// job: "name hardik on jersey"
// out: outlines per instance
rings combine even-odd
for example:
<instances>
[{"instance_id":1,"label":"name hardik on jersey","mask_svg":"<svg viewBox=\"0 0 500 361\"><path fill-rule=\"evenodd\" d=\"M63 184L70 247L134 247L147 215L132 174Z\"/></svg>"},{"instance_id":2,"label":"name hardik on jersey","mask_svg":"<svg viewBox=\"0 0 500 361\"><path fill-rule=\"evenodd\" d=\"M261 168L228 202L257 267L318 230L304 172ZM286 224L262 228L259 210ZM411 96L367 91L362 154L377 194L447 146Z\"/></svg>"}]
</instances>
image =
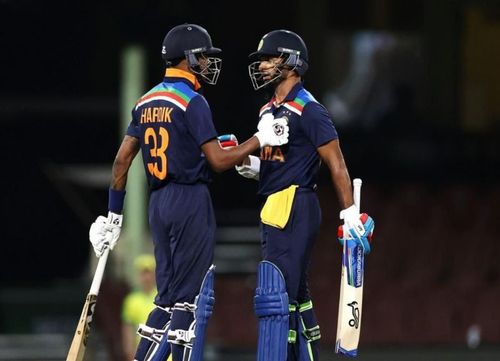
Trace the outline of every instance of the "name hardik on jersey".
<instances>
[{"instance_id":1,"label":"name hardik on jersey","mask_svg":"<svg viewBox=\"0 0 500 361\"><path fill-rule=\"evenodd\" d=\"M267 113L272 113L275 118L288 117L289 135L289 142L285 145L277 147L264 147L261 151L260 179L258 193L262 195L268 195L294 184L307 188L315 188L321 162L317 148L339 137L326 108L315 100L315 99L307 90L303 88L302 83L298 83L290 92L281 104L275 104L275 98L261 108L259 117Z\"/></svg>"},{"instance_id":2,"label":"name hardik on jersey","mask_svg":"<svg viewBox=\"0 0 500 361\"><path fill-rule=\"evenodd\" d=\"M154 190L170 182L185 184L193 184L199 182L207 183L211 181L211 177L207 162L201 150L201 145L217 136L209 106L204 97L196 91L201 87L193 74L177 69L167 68L164 81L153 88L139 99L132 112L132 120L127 131L127 135L140 139L142 155L146 174L150 189Z\"/></svg>"}]
</instances>

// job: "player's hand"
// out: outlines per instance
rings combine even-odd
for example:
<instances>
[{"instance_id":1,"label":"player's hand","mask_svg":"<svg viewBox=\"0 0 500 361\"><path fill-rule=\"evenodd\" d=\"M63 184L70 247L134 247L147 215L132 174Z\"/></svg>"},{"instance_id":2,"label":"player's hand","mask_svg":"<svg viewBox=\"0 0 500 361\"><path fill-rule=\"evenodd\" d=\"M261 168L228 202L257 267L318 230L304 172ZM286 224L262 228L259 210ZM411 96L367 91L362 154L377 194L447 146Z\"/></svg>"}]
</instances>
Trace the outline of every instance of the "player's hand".
<instances>
[{"instance_id":1,"label":"player's hand","mask_svg":"<svg viewBox=\"0 0 500 361\"><path fill-rule=\"evenodd\" d=\"M238 145L239 144L237 139L235 135L233 134L225 134L217 137L219 144L221 147L222 148L231 148Z\"/></svg>"},{"instance_id":2,"label":"player's hand","mask_svg":"<svg viewBox=\"0 0 500 361\"><path fill-rule=\"evenodd\" d=\"M101 256L106 248L113 249L117 242L120 235L123 216L112 212L108 212L108 217L100 216L92 223L89 232L89 239L93 247L95 253L97 257Z\"/></svg>"},{"instance_id":3,"label":"player's hand","mask_svg":"<svg viewBox=\"0 0 500 361\"><path fill-rule=\"evenodd\" d=\"M260 166L260 160L257 156L249 155L247 159L246 158L242 165L236 166L235 167L236 171L241 175L246 178L257 180L259 180Z\"/></svg>"},{"instance_id":4,"label":"player's hand","mask_svg":"<svg viewBox=\"0 0 500 361\"><path fill-rule=\"evenodd\" d=\"M272 122L275 119L273 115L269 112L262 115L257 126L257 128L260 132L263 129L268 122Z\"/></svg>"},{"instance_id":5,"label":"player's hand","mask_svg":"<svg viewBox=\"0 0 500 361\"><path fill-rule=\"evenodd\" d=\"M288 120L286 117L280 118L274 118L271 114L267 113L262 116L258 124L258 132L254 134L258 138L261 148L265 146L279 146L288 143L288 137L289 133Z\"/></svg>"},{"instance_id":6,"label":"player's hand","mask_svg":"<svg viewBox=\"0 0 500 361\"><path fill-rule=\"evenodd\" d=\"M340 219L344 219L344 224L338 228L338 238L341 244L346 240L355 240L362 246L365 254L368 254L371 250L371 245L374 226L374 222L372 218L365 213L361 214L354 205L346 209L345 209L340 212Z\"/></svg>"}]
</instances>

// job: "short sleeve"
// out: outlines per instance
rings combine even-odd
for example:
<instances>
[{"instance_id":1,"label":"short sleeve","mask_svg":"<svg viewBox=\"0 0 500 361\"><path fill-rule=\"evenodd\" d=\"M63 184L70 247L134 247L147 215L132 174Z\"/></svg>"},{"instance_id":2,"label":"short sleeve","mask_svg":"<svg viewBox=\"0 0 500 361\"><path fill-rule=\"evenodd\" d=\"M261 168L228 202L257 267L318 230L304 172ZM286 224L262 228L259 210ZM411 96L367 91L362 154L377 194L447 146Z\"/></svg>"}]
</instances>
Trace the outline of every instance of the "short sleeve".
<instances>
[{"instance_id":1,"label":"short sleeve","mask_svg":"<svg viewBox=\"0 0 500 361\"><path fill-rule=\"evenodd\" d=\"M217 133L213 121L211 111L205 98L201 95L198 95L192 99L189 104L186 111L186 121L189 131L200 146L212 139L217 137Z\"/></svg>"},{"instance_id":2,"label":"short sleeve","mask_svg":"<svg viewBox=\"0 0 500 361\"><path fill-rule=\"evenodd\" d=\"M329 113L324 106L316 102L308 102L303 110L301 120L301 127L303 131L313 144L317 148L333 140L338 139L338 135L332 121Z\"/></svg>"},{"instance_id":3,"label":"short sleeve","mask_svg":"<svg viewBox=\"0 0 500 361\"><path fill-rule=\"evenodd\" d=\"M140 132L137 113L138 113L136 109L134 108L131 113L132 113L132 119L128 126L126 134L132 137L140 139Z\"/></svg>"}]
</instances>

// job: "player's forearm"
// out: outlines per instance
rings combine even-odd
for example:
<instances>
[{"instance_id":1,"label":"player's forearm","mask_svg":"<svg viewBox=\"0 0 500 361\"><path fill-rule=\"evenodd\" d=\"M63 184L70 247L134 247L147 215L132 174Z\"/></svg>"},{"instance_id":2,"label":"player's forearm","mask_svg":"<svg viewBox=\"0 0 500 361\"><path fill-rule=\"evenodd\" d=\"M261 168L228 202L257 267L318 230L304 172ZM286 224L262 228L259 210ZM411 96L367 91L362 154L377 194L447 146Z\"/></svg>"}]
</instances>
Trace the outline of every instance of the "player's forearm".
<instances>
[{"instance_id":1,"label":"player's forearm","mask_svg":"<svg viewBox=\"0 0 500 361\"><path fill-rule=\"evenodd\" d=\"M212 169L216 172L222 172L242 163L248 155L256 151L260 147L260 143L256 137L253 137L236 147L221 149L216 140L214 144L207 144L202 147Z\"/></svg>"},{"instance_id":2,"label":"player's forearm","mask_svg":"<svg viewBox=\"0 0 500 361\"><path fill-rule=\"evenodd\" d=\"M127 179L128 172L134 158L139 150L139 143L137 139L129 136L125 136L123 140L113 163L112 172L112 178L110 188L120 191L125 190Z\"/></svg>"},{"instance_id":3,"label":"player's forearm","mask_svg":"<svg viewBox=\"0 0 500 361\"><path fill-rule=\"evenodd\" d=\"M344 163L344 165L337 168L330 169L331 176L332 180L339 202L340 206L344 209L350 207L354 203L351 185L350 177L347 169Z\"/></svg>"},{"instance_id":4,"label":"player's forearm","mask_svg":"<svg viewBox=\"0 0 500 361\"><path fill-rule=\"evenodd\" d=\"M125 161L117 157L113 163L112 172L112 177L110 185L110 188L121 191L125 189L127 181L128 171L130 167L131 163Z\"/></svg>"},{"instance_id":5,"label":"player's forearm","mask_svg":"<svg viewBox=\"0 0 500 361\"><path fill-rule=\"evenodd\" d=\"M353 205L353 197L350 176L337 138L318 148L319 153L321 158L327 166L330 172L332 181L337 195L340 206L344 209Z\"/></svg>"}]
</instances>

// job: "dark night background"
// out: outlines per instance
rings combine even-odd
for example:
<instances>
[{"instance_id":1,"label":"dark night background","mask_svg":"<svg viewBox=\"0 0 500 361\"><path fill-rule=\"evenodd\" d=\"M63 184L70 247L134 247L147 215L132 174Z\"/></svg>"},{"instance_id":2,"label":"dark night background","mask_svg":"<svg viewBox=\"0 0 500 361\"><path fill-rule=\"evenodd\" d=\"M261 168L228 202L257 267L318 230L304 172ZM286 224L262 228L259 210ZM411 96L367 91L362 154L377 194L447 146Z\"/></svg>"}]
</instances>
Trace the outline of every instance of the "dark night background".
<instances>
[{"instance_id":1,"label":"dark night background","mask_svg":"<svg viewBox=\"0 0 500 361\"><path fill-rule=\"evenodd\" d=\"M195 1L58 1L0 0L0 59L1 189L2 245L0 253L0 333L72 332L88 283L87 274L92 256L87 234L90 223L107 209L107 188L89 184L85 176L69 181L64 172L68 166L110 166L121 140L119 99L122 50L131 45L142 45L146 55L146 91L162 79L164 69L160 54L162 38L170 28L185 21L200 24L210 32L214 45L223 49L223 68L217 87L205 86L205 94L211 106L218 133L235 133L241 141L253 135L257 113L267 94L253 91L247 72L247 55L254 51L262 34L281 27L301 33L309 49L310 67L304 84L332 113L351 176L364 178L364 210L376 219L376 243L367 265L366 304L362 345L465 345L470 327L480 325L485 346L500 344L499 290L500 222L496 212L500 196L500 70L500 2L484 0L399 1L395 0L251 2ZM318 184L324 219L312 270L320 323L325 330L324 345L331 346L334 336L341 251L334 238L339 208L325 168ZM260 199L255 196L256 185L231 171L215 175L211 188L220 226L256 226ZM219 275L220 303L238 314L249 314L245 322L254 322L251 307L253 273L230 271ZM254 335L217 328L225 319L215 317L208 342L228 349L232 344L251 349ZM47 295L65 288L77 289L67 304ZM59 328L45 321L62 309L68 317L55 317L66 325ZM110 286L108 293L118 303L121 293ZM323 297L332 302L334 312L328 312ZM108 342L103 321L97 325Z\"/></svg>"}]
</instances>

